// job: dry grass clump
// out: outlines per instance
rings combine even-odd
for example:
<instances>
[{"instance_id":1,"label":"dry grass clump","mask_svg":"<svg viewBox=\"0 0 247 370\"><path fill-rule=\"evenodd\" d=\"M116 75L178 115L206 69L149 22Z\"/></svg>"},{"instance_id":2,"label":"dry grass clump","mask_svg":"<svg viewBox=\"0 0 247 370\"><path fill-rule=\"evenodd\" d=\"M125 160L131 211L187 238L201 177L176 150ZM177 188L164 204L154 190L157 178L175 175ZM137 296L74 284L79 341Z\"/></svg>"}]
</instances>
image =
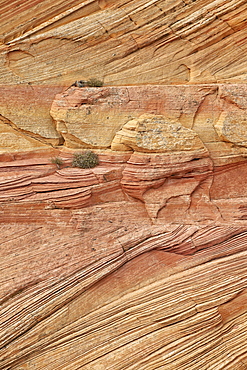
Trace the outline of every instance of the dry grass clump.
<instances>
[{"instance_id":1,"label":"dry grass clump","mask_svg":"<svg viewBox=\"0 0 247 370\"><path fill-rule=\"evenodd\" d=\"M103 85L103 81L99 80L95 78L91 78L86 82L87 84L87 86L92 87L102 87Z\"/></svg>"},{"instance_id":2,"label":"dry grass clump","mask_svg":"<svg viewBox=\"0 0 247 370\"><path fill-rule=\"evenodd\" d=\"M97 154L96 154L90 150L88 150L82 153L74 153L74 157L72 162L72 166L86 169L84 168L92 168L98 165L99 164L99 160Z\"/></svg>"}]
</instances>

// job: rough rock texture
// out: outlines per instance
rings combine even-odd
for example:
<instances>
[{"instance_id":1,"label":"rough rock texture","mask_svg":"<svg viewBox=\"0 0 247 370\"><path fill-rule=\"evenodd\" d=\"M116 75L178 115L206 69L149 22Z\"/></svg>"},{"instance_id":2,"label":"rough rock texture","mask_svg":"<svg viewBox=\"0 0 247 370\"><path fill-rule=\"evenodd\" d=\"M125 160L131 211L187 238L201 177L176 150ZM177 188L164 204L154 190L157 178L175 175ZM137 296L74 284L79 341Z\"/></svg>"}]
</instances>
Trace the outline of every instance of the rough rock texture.
<instances>
[{"instance_id":1,"label":"rough rock texture","mask_svg":"<svg viewBox=\"0 0 247 370\"><path fill-rule=\"evenodd\" d=\"M245 184L246 161L214 168L210 157L204 155L201 159L164 153L100 153L100 165L92 169L71 168L72 152L44 151L2 156L0 193L2 270L1 277L1 369L139 369L238 369L247 367L247 357L245 344L247 291L246 280L247 256L247 192ZM63 157L64 163L59 170L49 159L55 156Z\"/></svg>"},{"instance_id":2,"label":"rough rock texture","mask_svg":"<svg viewBox=\"0 0 247 370\"><path fill-rule=\"evenodd\" d=\"M13 150L19 151L20 149L25 150L44 148L48 146L39 138L37 140L34 134L30 132L26 134L10 121L0 114L0 152L5 152L10 150L15 151Z\"/></svg>"},{"instance_id":3,"label":"rough rock texture","mask_svg":"<svg viewBox=\"0 0 247 370\"><path fill-rule=\"evenodd\" d=\"M50 113L54 120L58 132L64 139L64 146L75 148L110 148L112 143L113 150L127 150L126 146L119 146L120 137L123 137L123 131L117 132L121 127L131 138L134 134L133 128L129 129L126 125L131 125L131 119L138 119L143 114L164 115L164 119L180 127L185 133L187 128L193 131L202 140L210 155L216 165L227 164L244 159L247 153L246 142L245 121L247 114L247 86L243 84L216 85L181 85L108 87L96 88L80 88L72 87L60 94L56 95L51 107ZM133 147L128 143L130 151L138 146ZM152 151L157 151L157 148L153 147ZM153 131L151 137L155 136ZM146 146L144 151L148 150Z\"/></svg>"},{"instance_id":4,"label":"rough rock texture","mask_svg":"<svg viewBox=\"0 0 247 370\"><path fill-rule=\"evenodd\" d=\"M51 83L91 77L96 75L109 84L145 83L228 82L245 82L247 69L246 64L246 45L245 40L247 11L245 0L207 0L188 1L177 0L127 1L89 0L85 1L73 0L65 2L56 0L51 4L49 0L41 1L30 0L24 4L18 1L10 5L6 0L1 0L1 40L3 52L1 62L3 69L0 77L0 81L21 82L41 83L47 80Z\"/></svg>"},{"instance_id":5,"label":"rough rock texture","mask_svg":"<svg viewBox=\"0 0 247 370\"><path fill-rule=\"evenodd\" d=\"M115 134L122 126L124 122L128 121L131 117L129 112L123 109L129 101L128 89L124 88L109 87L99 88L90 87L84 88L78 88L72 87L62 93L57 95L52 105L50 113L56 125L56 129L63 138L65 146L74 148L83 147L87 147L106 148L110 147Z\"/></svg>"},{"instance_id":6,"label":"rough rock texture","mask_svg":"<svg viewBox=\"0 0 247 370\"><path fill-rule=\"evenodd\" d=\"M247 331L247 141L246 137L247 97L246 77L247 73L246 50L247 5L245 0L151 0L130 0L8 1L0 0L0 258L0 370L13 370L242 370L247 369L246 335ZM99 155L99 166L89 169L71 167L73 153L89 147ZM74 81L92 77L104 80L104 87L75 87ZM56 158L63 161L56 166Z\"/></svg>"},{"instance_id":7,"label":"rough rock texture","mask_svg":"<svg viewBox=\"0 0 247 370\"><path fill-rule=\"evenodd\" d=\"M245 36L247 24L246 0L154 0L150 1L140 0L123 1L101 0L71 0L67 1L55 0L51 3L47 0L12 1L0 0L0 23L1 27L0 46L0 113L23 130L30 131L54 143L61 139L54 129L49 113L49 109L56 93L61 92L75 81L95 77L103 80L106 85L229 83L246 83L247 57Z\"/></svg>"},{"instance_id":8,"label":"rough rock texture","mask_svg":"<svg viewBox=\"0 0 247 370\"><path fill-rule=\"evenodd\" d=\"M117 132L112 142L111 147L112 151L128 151L131 149L138 152L151 152L155 153L174 152L188 152L193 153L194 156L199 156L203 153L208 153L203 143L195 132L182 126L181 124L170 120L161 115L143 114L138 119L134 119L126 123L119 132Z\"/></svg>"}]
</instances>

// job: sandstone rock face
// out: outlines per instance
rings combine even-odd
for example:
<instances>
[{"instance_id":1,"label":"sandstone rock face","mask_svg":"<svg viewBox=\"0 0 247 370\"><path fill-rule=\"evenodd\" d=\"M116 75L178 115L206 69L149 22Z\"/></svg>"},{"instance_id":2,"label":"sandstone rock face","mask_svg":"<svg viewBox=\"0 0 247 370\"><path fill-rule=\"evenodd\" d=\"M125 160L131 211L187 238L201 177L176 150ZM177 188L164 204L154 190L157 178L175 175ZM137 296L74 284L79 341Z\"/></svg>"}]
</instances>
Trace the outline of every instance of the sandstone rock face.
<instances>
[{"instance_id":1,"label":"sandstone rock face","mask_svg":"<svg viewBox=\"0 0 247 370\"><path fill-rule=\"evenodd\" d=\"M49 109L55 95L61 92L75 81L95 77L104 80L105 85L185 84L212 83L245 83L247 70L245 34L247 25L247 13L245 0L206 0L188 1L178 0L174 1L160 0L149 1L139 0L126 1L90 0L82 2L78 0L70 0L65 4L60 0L54 0L51 6L50 1L30 0L28 4L8 5L5 0L0 0L1 11L0 20L1 27L0 46L0 104L1 114L22 129L37 134L56 145L61 139L55 129L49 113Z\"/></svg>"},{"instance_id":2,"label":"sandstone rock face","mask_svg":"<svg viewBox=\"0 0 247 370\"><path fill-rule=\"evenodd\" d=\"M52 105L50 113L56 123L56 130L64 137L64 146L75 148L85 147L106 148L110 147L113 138L115 134L121 127L123 123L128 121L131 115L120 108L129 102L128 90L124 88L119 89L115 87L107 88L85 88L81 89L72 87L56 97Z\"/></svg>"},{"instance_id":3,"label":"sandstone rock face","mask_svg":"<svg viewBox=\"0 0 247 370\"><path fill-rule=\"evenodd\" d=\"M247 117L245 112L238 110L228 112L223 112L220 117L215 127L219 136L223 141L230 142L239 146L247 147L247 131L246 133L247 125Z\"/></svg>"},{"instance_id":4,"label":"sandstone rock face","mask_svg":"<svg viewBox=\"0 0 247 370\"><path fill-rule=\"evenodd\" d=\"M247 115L246 56L247 7L245 0L165 0L115 0L89 0L8 2L0 0L0 261L0 370L158 370L247 370L246 334L247 330L247 160L246 119ZM92 149L99 156L99 165L88 170L72 166L73 154L85 148ZM73 86L75 80L86 80L93 76L104 81L104 87Z\"/></svg>"},{"instance_id":5,"label":"sandstone rock face","mask_svg":"<svg viewBox=\"0 0 247 370\"><path fill-rule=\"evenodd\" d=\"M112 142L111 147L112 150L118 150L123 151L131 149L140 152L185 152L189 151L198 152L195 156L202 152L208 152L196 133L191 130L184 127L179 123L168 120L163 116L146 114L141 116L137 120L132 120L123 126L122 130L117 133Z\"/></svg>"},{"instance_id":6,"label":"sandstone rock face","mask_svg":"<svg viewBox=\"0 0 247 370\"><path fill-rule=\"evenodd\" d=\"M42 148L49 147L41 140L37 140L34 134L30 133L25 133L27 132L21 130L15 125L7 119L0 114L0 152L13 151L25 150L29 150Z\"/></svg>"},{"instance_id":7,"label":"sandstone rock face","mask_svg":"<svg viewBox=\"0 0 247 370\"><path fill-rule=\"evenodd\" d=\"M15 6L7 6L5 0L0 0L3 11L1 15L1 47L3 51L1 60L2 70L0 81L14 83L22 82L43 83L49 79L48 84L68 82L79 79L97 76L109 84L181 83L245 82L247 69L245 48L246 16L247 12L244 0L173 1L159 0L149 2L142 0L126 2L122 0L112 1L101 1L89 0L85 1L71 0L65 4L59 0L55 0L52 5L47 1L30 2L26 7L21 3L17 12Z\"/></svg>"},{"instance_id":8,"label":"sandstone rock face","mask_svg":"<svg viewBox=\"0 0 247 370\"><path fill-rule=\"evenodd\" d=\"M75 148L111 148L115 150L135 150L150 151L146 145L143 149L131 140L135 135L135 128L130 126L143 114L163 115L167 121L181 127L177 133L186 132L200 138L203 144L198 144L207 149L216 166L242 160L247 155L244 120L247 115L247 90L246 85L193 85L167 86L128 86L124 87L80 88L72 87L60 94L56 95L51 107L50 113L54 120L58 132L64 139L64 146ZM172 147L171 143L176 131L171 128L171 134L168 141L170 143L166 149L170 150ZM162 141L161 150L154 146L151 151L164 151ZM180 146L185 148L185 140ZM144 137L148 138L147 130ZM153 131L151 142L155 135ZM179 151L178 139L176 143ZM223 118L228 116L233 118ZM127 123L133 119L132 123Z\"/></svg>"},{"instance_id":9,"label":"sandstone rock face","mask_svg":"<svg viewBox=\"0 0 247 370\"><path fill-rule=\"evenodd\" d=\"M52 101L56 93L61 91L61 87L54 86L51 88L36 86L17 84L13 85L0 85L0 114L14 126L17 128L16 135L20 135L19 140L22 140L22 132L36 140L36 146L39 146L41 141L47 145L57 145L62 143L61 137L56 130L52 118L49 113ZM9 150L13 150L16 144L16 140L9 140ZM14 147L11 149L11 144ZM5 150L8 150L7 146Z\"/></svg>"},{"instance_id":10,"label":"sandstone rock face","mask_svg":"<svg viewBox=\"0 0 247 370\"><path fill-rule=\"evenodd\" d=\"M247 193L244 181L247 168L246 161L214 169L209 156L196 160L165 153L100 153L100 165L92 169L78 169L70 167L72 152L44 151L18 154L8 158L6 154L1 156L1 252L2 256L1 291L1 369L61 369L119 369L126 367L133 369L160 368L169 369L226 369L243 368L247 365L246 348L243 340L246 334L246 269L247 265L246 238L247 227L246 220ZM65 162L59 170L49 159L59 155Z\"/></svg>"}]
</instances>

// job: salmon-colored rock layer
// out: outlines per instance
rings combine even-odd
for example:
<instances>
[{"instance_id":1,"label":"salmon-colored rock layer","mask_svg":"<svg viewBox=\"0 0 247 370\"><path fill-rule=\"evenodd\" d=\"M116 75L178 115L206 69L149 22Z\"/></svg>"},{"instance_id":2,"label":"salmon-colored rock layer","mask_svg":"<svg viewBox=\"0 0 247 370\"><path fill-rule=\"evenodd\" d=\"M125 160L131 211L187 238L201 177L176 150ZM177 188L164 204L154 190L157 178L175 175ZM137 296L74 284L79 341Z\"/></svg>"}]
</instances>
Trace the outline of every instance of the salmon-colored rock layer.
<instances>
[{"instance_id":1,"label":"salmon-colored rock layer","mask_svg":"<svg viewBox=\"0 0 247 370\"><path fill-rule=\"evenodd\" d=\"M0 275L0 370L242 370L247 369L247 142L247 56L246 49L247 8L245 0L129 0L54 0L0 1ZM72 167L73 154L86 148L93 150L99 156L99 165L90 169ZM103 80L103 87L76 87L75 80L87 80L92 77Z\"/></svg>"},{"instance_id":2,"label":"salmon-colored rock layer","mask_svg":"<svg viewBox=\"0 0 247 370\"><path fill-rule=\"evenodd\" d=\"M196 159L164 153L99 152L100 165L90 170L71 167L72 152L55 150L10 154L2 154L0 163L1 185L0 193L1 261L1 369L149 369L244 369L247 365L246 340L247 304L246 274L247 262L247 197L246 182L247 162L243 161L214 168L209 156L204 155ZM64 160L59 169L50 161L55 155Z\"/></svg>"}]
</instances>

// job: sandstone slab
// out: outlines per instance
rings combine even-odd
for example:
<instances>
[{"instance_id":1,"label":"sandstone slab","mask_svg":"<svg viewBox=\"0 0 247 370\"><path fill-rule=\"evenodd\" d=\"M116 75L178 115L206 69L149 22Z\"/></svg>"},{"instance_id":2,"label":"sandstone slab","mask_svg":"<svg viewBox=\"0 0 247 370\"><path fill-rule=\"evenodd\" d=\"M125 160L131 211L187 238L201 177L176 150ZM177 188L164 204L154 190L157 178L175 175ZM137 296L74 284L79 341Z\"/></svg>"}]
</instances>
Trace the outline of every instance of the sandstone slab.
<instances>
[{"instance_id":1,"label":"sandstone slab","mask_svg":"<svg viewBox=\"0 0 247 370\"><path fill-rule=\"evenodd\" d=\"M61 87L53 86L53 88L28 85L29 84L21 85L20 84L8 86L4 85L0 85L0 114L3 116L19 129L19 133L22 132L48 145L56 145L61 144L61 137L56 131L55 126L49 113L51 103L57 92L61 91ZM11 140L14 146L15 140Z\"/></svg>"},{"instance_id":2,"label":"sandstone slab","mask_svg":"<svg viewBox=\"0 0 247 370\"><path fill-rule=\"evenodd\" d=\"M247 25L245 0L187 1L177 0L173 2L163 0L148 2L142 0L125 2L121 0L116 1L88 0L82 3L77 0L71 0L64 5L60 0L55 0L52 7L49 1L36 2L30 1L25 8L21 3L17 13L15 6L8 5L2 0L0 4L3 11L1 15L2 34L1 39L1 49L3 53L0 63L1 67L0 83L25 83L69 85L73 80L87 79L96 76L110 85L160 83L170 84L203 83L246 83L246 51L245 34Z\"/></svg>"},{"instance_id":3,"label":"sandstone slab","mask_svg":"<svg viewBox=\"0 0 247 370\"><path fill-rule=\"evenodd\" d=\"M67 0L35 0L9 2L0 0L0 233L1 272L0 278L0 369L5 370L124 370L243 370L247 368L246 334L247 330L247 254L246 129L247 92L246 85L247 63L246 43L247 9L245 0L154 0L150 1L140 0ZM74 152L89 147L98 153L100 165L91 169L73 168L71 164ZM73 81L95 77L104 81L103 88L74 88ZM139 119L143 114L165 117L156 132L152 120L140 131ZM51 160L60 157L64 163L57 167Z\"/></svg>"},{"instance_id":4,"label":"sandstone slab","mask_svg":"<svg viewBox=\"0 0 247 370\"><path fill-rule=\"evenodd\" d=\"M56 124L57 131L65 138L65 146L76 148L90 147L99 148L112 148L116 150L135 150L150 151L147 144L140 150L141 146L132 140L135 136L138 129L132 125L143 114L163 115L167 121L175 124L174 131L171 127L171 134L169 138L169 143L176 133L182 132L190 132L208 151L216 166L242 160L246 157L247 151L246 147L241 140L233 142L223 137L219 132L222 120L225 115L234 116L237 110L240 121L244 117L247 111L247 91L245 85L219 85L169 86L139 86L88 88L81 88L71 87L63 93L56 96L51 109L51 114ZM166 145L161 144L161 133L148 131L144 134L138 133L139 140L143 141L144 136L151 143L156 134L162 148L154 146L153 151L163 151ZM229 121L227 130L238 131L238 135L244 136L244 125L242 135L234 123ZM175 125L180 129L176 132ZM179 147L177 139L178 147L183 148L182 143ZM132 119L132 123L126 124ZM120 142L126 140L125 144ZM184 140L184 147L187 145Z\"/></svg>"},{"instance_id":5,"label":"sandstone slab","mask_svg":"<svg viewBox=\"0 0 247 370\"><path fill-rule=\"evenodd\" d=\"M111 201L84 207L79 209L48 208L39 201L1 201L1 247L3 272L1 276L1 344L1 368L30 369L37 367L75 369L119 368L127 366L133 369L141 369L161 367L165 369L205 369L219 367L230 369L245 365L246 349L242 342L246 331L246 221L223 222L216 219L212 222L189 222L177 214L173 222L167 223L160 213L155 223L147 214L144 204L131 198L119 199L115 197ZM30 154L2 164L1 171L8 165L10 177L15 175L17 168L24 174L30 166L38 165L40 154L34 157ZM113 155L104 157L106 163L123 164L128 158L119 156L113 160ZM72 184L81 180L81 175L75 172L70 174ZM99 175L107 172L102 163L94 174ZM42 165L47 172L48 159L43 156ZM87 181L91 184L91 176L87 170L83 170ZM53 174L47 177L47 186L51 188Z\"/></svg>"},{"instance_id":6,"label":"sandstone slab","mask_svg":"<svg viewBox=\"0 0 247 370\"><path fill-rule=\"evenodd\" d=\"M177 122L171 121L162 116L145 114L147 115L141 115L138 119L127 122L116 135L113 140L111 146L111 150L118 150L122 151L131 149L138 152L183 152L196 152L198 153L193 155L198 156L208 152L197 134L193 131L184 127Z\"/></svg>"},{"instance_id":7,"label":"sandstone slab","mask_svg":"<svg viewBox=\"0 0 247 370\"><path fill-rule=\"evenodd\" d=\"M75 148L86 147L105 148L110 147L111 143L116 132L121 128L122 124L128 120L130 116L128 112L121 109L129 102L128 91L125 87L120 89L114 87L96 88L84 88L82 89L73 87L56 97L52 105L50 113L56 123L56 129L63 137L65 142L65 146Z\"/></svg>"},{"instance_id":8,"label":"sandstone slab","mask_svg":"<svg viewBox=\"0 0 247 370\"><path fill-rule=\"evenodd\" d=\"M15 125L10 121L1 115L0 116L0 152L7 153L5 152L10 152L22 150L28 150L26 151L45 148L50 148L47 144L38 137L31 133L27 133L24 131L22 131Z\"/></svg>"},{"instance_id":9,"label":"sandstone slab","mask_svg":"<svg viewBox=\"0 0 247 370\"><path fill-rule=\"evenodd\" d=\"M220 138L224 141L232 143L239 146L247 147L247 135L246 137L247 120L246 113L242 110L236 109L229 112L223 112L220 117L215 127Z\"/></svg>"}]
</instances>

